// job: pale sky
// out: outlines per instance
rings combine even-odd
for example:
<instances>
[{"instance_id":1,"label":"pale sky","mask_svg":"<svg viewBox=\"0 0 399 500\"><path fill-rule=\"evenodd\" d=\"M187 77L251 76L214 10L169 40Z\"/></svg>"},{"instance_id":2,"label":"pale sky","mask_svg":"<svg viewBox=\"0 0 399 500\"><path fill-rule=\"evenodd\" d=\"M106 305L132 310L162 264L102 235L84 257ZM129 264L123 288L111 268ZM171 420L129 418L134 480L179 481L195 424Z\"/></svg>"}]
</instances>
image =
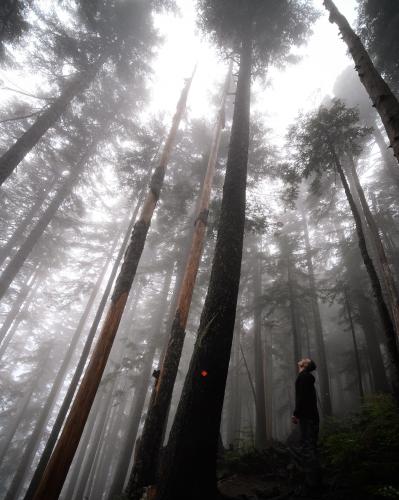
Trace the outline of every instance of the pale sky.
<instances>
[{"instance_id":1,"label":"pale sky","mask_svg":"<svg viewBox=\"0 0 399 500\"><path fill-rule=\"evenodd\" d=\"M282 145L287 126L292 123L300 110L312 108L320 104L326 94L331 93L336 78L347 66L353 63L348 56L344 42L339 38L337 28L329 22L321 0L314 0L315 7L321 11L322 15L313 28L314 33L310 38L308 44L300 49L302 59L300 63L288 66L284 71L273 69L269 71L268 86L265 90L257 83L252 87L257 95L252 107L263 116L268 127L272 128L277 144ZM174 111L184 78L190 74L196 61L200 64L190 94L188 105L191 117L205 116L210 119L209 96L223 81L227 66L218 57L216 50L206 42L196 28L195 19L195 0L178 0L182 17L166 16L157 16L156 24L166 41L159 52L154 65L154 73L151 102L149 110L153 112L163 110L170 114ZM356 0L336 0L337 6L354 27L356 17Z\"/></svg>"}]
</instances>

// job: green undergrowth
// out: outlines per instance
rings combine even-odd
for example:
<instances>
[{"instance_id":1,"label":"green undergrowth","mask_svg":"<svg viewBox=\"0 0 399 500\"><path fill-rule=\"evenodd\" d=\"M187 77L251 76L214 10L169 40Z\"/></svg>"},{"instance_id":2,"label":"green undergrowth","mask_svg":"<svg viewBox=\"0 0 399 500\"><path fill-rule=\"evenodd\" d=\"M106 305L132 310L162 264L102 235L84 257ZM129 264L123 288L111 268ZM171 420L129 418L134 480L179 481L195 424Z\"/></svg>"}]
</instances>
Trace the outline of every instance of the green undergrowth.
<instances>
[{"instance_id":1,"label":"green undergrowth","mask_svg":"<svg viewBox=\"0 0 399 500\"><path fill-rule=\"evenodd\" d=\"M287 448L283 445L279 443L274 443L271 447L265 450L261 451L251 448L243 448L232 450L226 450L218 462L218 476L221 477L234 474L244 474L252 475L269 473L273 472L277 474L286 468L289 458L289 454Z\"/></svg>"},{"instance_id":2,"label":"green undergrowth","mask_svg":"<svg viewBox=\"0 0 399 500\"><path fill-rule=\"evenodd\" d=\"M321 450L325 469L338 489L342 487L358 492L366 498L394 498L399 499L399 413L397 405L389 395L374 395L365 398L358 414L342 419L331 419L324 424L321 442Z\"/></svg>"}]
</instances>

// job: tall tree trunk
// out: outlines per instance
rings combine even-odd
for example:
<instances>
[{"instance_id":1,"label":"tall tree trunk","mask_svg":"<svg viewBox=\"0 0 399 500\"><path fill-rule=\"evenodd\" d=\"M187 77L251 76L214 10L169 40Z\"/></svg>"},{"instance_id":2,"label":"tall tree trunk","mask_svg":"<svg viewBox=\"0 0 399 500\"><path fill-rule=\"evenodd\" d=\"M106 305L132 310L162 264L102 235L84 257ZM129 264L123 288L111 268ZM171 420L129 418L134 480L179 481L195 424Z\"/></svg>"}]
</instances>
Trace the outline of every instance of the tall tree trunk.
<instances>
[{"instance_id":1,"label":"tall tree trunk","mask_svg":"<svg viewBox=\"0 0 399 500\"><path fill-rule=\"evenodd\" d=\"M378 334L375 322L375 317L373 308L369 298L365 296L362 290L359 290L353 299L357 308L359 317L358 321L364 333L372 376L374 387L374 392L383 393L389 392L389 385L385 368L381 352L381 348L378 339Z\"/></svg>"},{"instance_id":2,"label":"tall tree trunk","mask_svg":"<svg viewBox=\"0 0 399 500\"><path fill-rule=\"evenodd\" d=\"M18 243L22 237L25 231L30 224L47 197L47 196L54 186L55 182L55 179L51 179L51 180L43 190L41 190L35 202L30 209L18 226L10 238L4 246L0 250L0 266L2 265L6 258L10 256L14 248Z\"/></svg>"},{"instance_id":3,"label":"tall tree trunk","mask_svg":"<svg viewBox=\"0 0 399 500\"><path fill-rule=\"evenodd\" d=\"M216 462L221 416L233 334L240 277L245 217L247 169L249 140L250 100L252 57L252 41L246 39L242 45L235 105L217 240L208 291L201 317L196 344L170 435L166 457L163 461L164 467L156 496L156 500L211 499L217 496L216 477Z\"/></svg>"},{"instance_id":4,"label":"tall tree trunk","mask_svg":"<svg viewBox=\"0 0 399 500\"><path fill-rule=\"evenodd\" d=\"M230 396L228 410L227 437L226 442L227 446L234 448L236 442L238 449L240 436L241 420L241 404L242 406L241 395L242 392L240 387L241 383L240 368L240 322L236 320L236 326L234 334L233 347L233 364L230 369L231 373Z\"/></svg>"},{"instance_id":5,"label":"tall tree trunk","mask_svg":"<svg viewBox=\"0 0 399 500\"><path fill-rule=\"evenodd\" d=\"M362 378L362 373L359 353L354 324L353 320L352 309L347 289L345 287L344 291L344 295L345 305L349 321L353 344L354 349L354 353L356 365L357 376L359 391L359 395L362 400L364 397L364 392Z\"/></svg>"},{"instance_id":6,"label":"tall tree trunk","mask_svg":"<svg viewBox=\"0 0 399 500\"><path fill-rule=\"evenodd\" d=\"M172 327L170 332L167 349L161 362L160 375L154 387L139 446L135 454L135 459L131 476L129 480L128 490L130 495L140 496L141 488L155 482L157 461L166 427L168 414L173 391L185 337L185 330L188 318L194 288L202 253L208 217L210 197L220 144L222 130L225 123L225 108L228 91L230 86L232 66L230 66L222 94L222 100L215 127L207 169L200 197L190 251L179 295L178 302Z\"/></svg>"},{"instance_id":7,"label":"tall tree trunk","mask_svg":"<svg viewBox=\"0 0 399 500\"><path fill-rule=\"evenodd\" d=\"M84 345L82 352L65 396L52 429L26 494L23 500L30 500L34 495L43 476L45 470L67 414L88 358L92 344L100 322L119 267L127 245L142 199L143 190L139 197L130 219L130 221L117 256L112 267L111 272ZM103 272L104 274L109 266L109 261L112 257L119 238L117 238L111 250ZM97 284L94 290L96 292L99 287ZM101 282L103 278L103 273L100 277Z\"/></svg>"},{"instance_id":8,"label":"tall tree trunk","mask_svg":"<svg viewBox=\"0 0 399 500\"><path fill-rule=\"evenodd\" d=\"M272 326L269 329L269 335L265 335L265 348L264 350L266 354L265 378L266 382L266 422L267 426L266 428L267 438L270 443L273 438L273 371L273 356L272 351L273 339Z\"/></svg>"},{"instance_id":9,"label":"tall tree trunk","mask_svg":"<svg viewBox=\"0 0 399 500\"><path fill-rule=\"evenodd\" d=\"M257 252L256 246L254 249L255 252L253 265L254 319L254 358L255 380L256 404L255 439L255 445L256 449L261 450L265 449L267 444L266 426L267 428L266 413L265 388L264 371L264 355L262 337L262 315L263 307L261 303L262 285L262 271L260 263L260 257Z\"/></svg>"},{"instance_id":10,"label":"tall tree trunk","mask_svg":"<svg viewBox=\"0 0 399 500\"><path fill-rule=\"evenodd\" d=\"M64 113L74 98L85 90L91 83L99 68L100 64L93 64L90 68L83 73L76 74L65 86L59 97L54 100L50 105L23 134L0 158L0 186L9 177L18 165L24 158L34 147L48 130L55 125L55 124Z\"/></svg>"},{"instance_id":11,"label":"tall tree trunk","mask_svg":"<svg viewBox=\"0 0 399 500\"><path fill-rule=\"evenodd\" d=\"M143 249L150 224L160 193L167 166L181 119L185 110L188 94L194 74L186 82L179 101L173 123L158 166L153 174L148 195L144 203L139 219L135 224L120 272L116 282L109 309L96 346L72 406L59 440L49 461L35 496L35 500L56 500L61 490L77 447L104 370L126 303Z\"/></svg>"},{"instance_id":12,"label":"tall tree trunk","mask_svg":"<svg viewBox=\"0 0 399 500\"><path fill-rule=\"evenodd\" d=\"M167 274L164 281L163 289L161 292L161 302L157 310L158 310L154 325L151 341L145 354L145 365L142 372L142 382L137 394L134 399L134 409L131 416L131 424L128 429L125 437L122 451L119 457L115 475L112 484L109 495L110 499L122 493L132 454L146 397L148 391L153 361L160 339L160 334L162 330L162 326L167 310L168 303L167 299L172 277L173 271L172 268Z\"/></svg>"},{"instance_id":13,"label":"tall tree trunk","mask_svg":"<svg viewBox=\"0 0 399 500\"><path fill-rule=\"evenodd\" d=\"M92 307L102 281L105 275L114 250L119 239L119 235L115 240L102 271L99 276L94 286L74 334L66 354L62 362L38 421L29 439L28 444L20 461L20 463L9 490L6 499L9 500L16 498L24 482L24 478L29 471L36 452L40 444L41 439L50 418L52 410L57 399L60 390L67 374L70 363L78 345L80 339L86 322ZM24 498L29 500L32 496L36 482L32 479L29 489Z\"/></svg>"},{"instance_id":14,"label":"tall tree trunk","mask_svg":"<svg viewBox=\"0 0 399 500\"><path fill-rule=\"evenodd\" d=\"M11 309L7 315L5 320L0 330L0 344L2 343L10 328L12 324L18 315L29 293L38 277L38 265L35 270L28 276L13 304Z\"/></svg>"},{"instance_id":15,"label":"tall tree trunk","mask_svg":"<svg viewBox=\"0 0 399 500\"><path fill-rule=\"evenodd\" d=\"M399 173L395 163L395 159L392 154L389 150L382 133L378 127L376 122L373 127L373 134L376 142L380 150L384 165L388 174L396 185L397 188L399 188Z\"/></svg>"},{"instance_id":16,"label":"tall tree trunk","mask_svg":"<svg viewBox=\"0 0 399 500\"><path fill-rule=\"evenodd\" d=\"M347 198L354 218L359 242L359 246L365 266L369 275L376 302L386 339L391 368L392 378L392 385L394 397L399 401L399 353L397 345L397 339L395 329L389 313L389 311L384 299L381 285L376 270L367 250L366 242L358 209L350 191L349 185L340 161L333 146L330 143L330 148Z\"/></svg>"},{"instance_id":17,"label":"tall tree trunk","mask_svg":"<svg viewBox=\"0 0 399 500\"><path fill-rule=\"evenodd\" d=\"M362 187L360 183L355 164L352 156L348 155L350 166L350 172L352 176L369 229L377 254L379 261L383 279L387 293L390 308L397 336L399 336L399 297L395 282L389 264L377 225L368 204Z\"/></svg>"},{"instance_id":18,"label":"tall tree trunk","mask_svg":"<svg viewBox=\"0 0 399 500\"><path fill-rule=\"evenodd\" d=\"M70 193L79 175L81 169L77 165L67 178L66 178L49 205L31 230L29 235L16 253L6 266L0 277L0 299L4 296L13 280L20 270L33 249L41 237L61 205Z\"/></svg>"},{"instance_id":19,"label":"tall tree trunk","mask_svg":"<svg viewBox=\"0 0 399 500\"><path fill-rule=\"evenodd\" d=\"M339 11L332 0L324 0L324 5L329 12L330 16L330 22L337 25L353 59L360 79L366 90L373 104L380 116L390 141L390 145L393 149L394 153L399 163L399 103L394 94L376 69L369 55L359 37L355 34L347 20Z\"/></svg>"},{"instance_id":20,"label":"tall tree trunk","mask_svg":"<svg viewBox=\"0 0 399 500\"><path fill-rule=\"evenodd\" d=\"M295 294L295 283L293 279L292 272L292 266L289 251L287 253L287 281L289 301L290 312L291 318L291 324L293 340L294 365L294 373L296 376L296 364L301 358L301 338L297 315L296 299Z\"/></svg>"},{"instance_id":21,"label":"tall tree trunk","mask_svg":"<svg viewBox=\"0 0 399 500\"><path fill-rule=\"evenodd\" d=\"M112 399L113 391L116 385L117 377L114 378L107 392L103 393L99 407L98 417L96 420L91 437L90 441L82 468L77 485L76 492L73 497L77 500L82 500L83 498L93 465L94 460L108 419L110 411L112 410ZM65 500L70 500L69 498Z\"/></svg>"},{"instance_id":22,"label":"tall tree trunk","mask_svg":"<svg viewBox=\"0 0 399 500\"><path fill-rule=\"evenodd\" d=\"M83 435L73 461L71 470L68 475L66 486L62 491L61 497L66 500L71 500L75 489L80 482L81 470L86 467L87 462L86 457L89 444L93 442L92 435L97 422L97 418L103 418L103 411L99 409L100 404L106 410L112 401L108 399L108 406L104 406L103 398L104 394L99 391L96 397L87 422L85 426ZM120 326L120 331L125 332L129 330L136 312L142 288L141 282L138 282L129 301L127 309L127 314L125 313ZM120 347L119 345L113 362L119 367L121 360L121 356ZM94 442L93 446L98 447L98 442ZM88 476L90 471L86 472ZM130 340L134 341L134 337Z\"/></svg>"},{"instance_id":23,"label":"tall tree trunk","mask_svg":"<svg viewBox=\"0 0 399 500\"><path fill-rule=\"evenodd\" d=\"M315 278L309 234L307 222L305 214L302 211L302 216L305 241L307 265L309 274L310 294L311 305L315 330L316 347L318 359L318 371L320 379L320 394L322 410L324 416L330 416L332 413L331 397L330 393L328 369L327 364L324 340L323 329L317 295Z\"/></svg>"}]
</instances>

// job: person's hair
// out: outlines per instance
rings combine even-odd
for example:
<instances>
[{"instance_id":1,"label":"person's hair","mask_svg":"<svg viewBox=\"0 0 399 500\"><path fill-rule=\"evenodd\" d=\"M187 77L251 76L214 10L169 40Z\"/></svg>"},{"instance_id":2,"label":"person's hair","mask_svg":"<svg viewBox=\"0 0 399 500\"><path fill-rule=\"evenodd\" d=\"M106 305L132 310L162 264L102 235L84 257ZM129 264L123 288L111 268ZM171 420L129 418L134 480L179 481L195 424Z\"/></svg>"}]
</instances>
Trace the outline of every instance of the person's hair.
<instances>
[{"instance_id":1,"label":"person's hair","mask_svg":"<svg viewBox=\"0 0 399 500\"><path fill-rule=\"evenodd\" d=\"M306 368L307 371L311 372L315 370L316 370L317 367L315 362L312 360L310 360Z\"/></svg>"}]
</instances>

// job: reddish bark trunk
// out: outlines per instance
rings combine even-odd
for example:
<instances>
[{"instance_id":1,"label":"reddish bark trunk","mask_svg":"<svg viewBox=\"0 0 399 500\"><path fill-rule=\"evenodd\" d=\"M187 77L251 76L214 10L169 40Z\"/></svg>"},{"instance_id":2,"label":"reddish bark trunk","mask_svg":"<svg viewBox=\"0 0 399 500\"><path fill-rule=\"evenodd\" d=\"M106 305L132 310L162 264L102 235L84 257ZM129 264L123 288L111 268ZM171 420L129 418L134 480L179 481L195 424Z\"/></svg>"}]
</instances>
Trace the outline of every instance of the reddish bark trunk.
<instances>
[{"instance_id":1,"label":"reddish bark trunk","mask_svg":"<svg viewBox=\"0 0 399 500\"><path fill-rule=\"evenodd\" d=\"M175 316L170 334L167 348L161 364L159 377L154 387L143 431L138 448L135 455L135 460L128 486L128 494L132 498L141 496L140 492L144 486L155 483L156 465L164 434L173 390L184 342L186 326L197 274L201 258L207 223L209 203L215 169L219 150L221 135L225 119L225 105L230 84L231 70L231 65L228 74L222 95L222 101L215 128L210 155L199 204L193 237L184 276L179 293Z\"/></svg>"},{"instance_id":2,"label":"reddish bark trunk","mask_svg":"<svg viewBox=\"0 0 399 500\"><path fill-rule=\"evenodd\" d=\"M105 367L127 300L144 246L150 224L160 193L166 169L181 119L185 110L189 91L194 74L186 82L179 101L170 132L165 145L159 164L154 173L151 180L149 193L143 205L139 220L135 224L122 266L117 279L108 312L90 361L72 406L61 435L47 466L34 498L36 500L56 500L61 490L78 445Z\"/></svg>"}]
</instances>

